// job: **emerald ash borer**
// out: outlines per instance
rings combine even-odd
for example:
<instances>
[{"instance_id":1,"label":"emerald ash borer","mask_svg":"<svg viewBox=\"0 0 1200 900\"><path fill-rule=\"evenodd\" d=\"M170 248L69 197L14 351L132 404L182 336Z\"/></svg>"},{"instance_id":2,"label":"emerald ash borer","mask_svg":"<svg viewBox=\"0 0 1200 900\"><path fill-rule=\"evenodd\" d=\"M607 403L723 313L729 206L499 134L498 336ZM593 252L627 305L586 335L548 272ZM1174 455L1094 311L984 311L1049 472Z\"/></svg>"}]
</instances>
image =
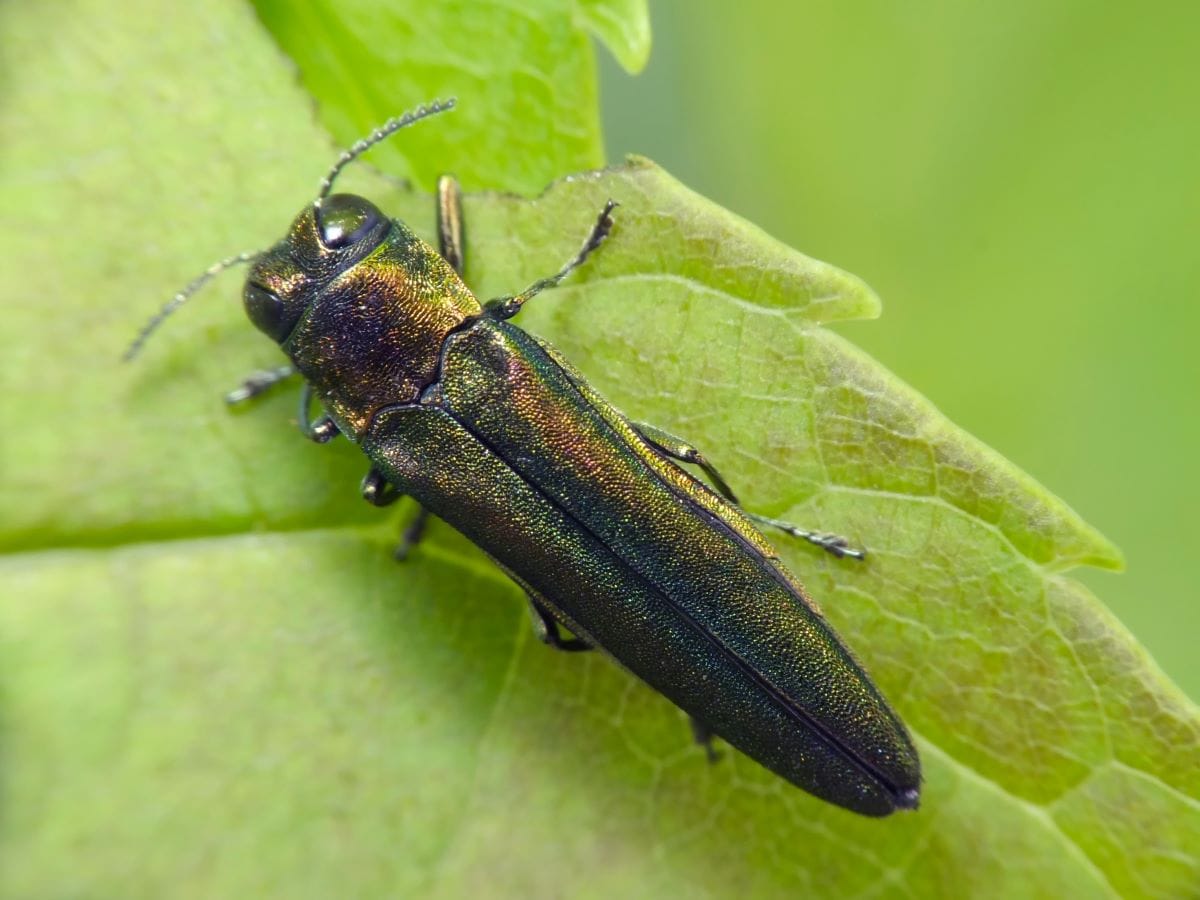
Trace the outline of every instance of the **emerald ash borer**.
<instances>
[{"instance_id":1,"label":"emerald ash borer","mask_svg":"<svg viewBox=\"0 0 1200 900\"><path fill-rule=\"evenodd\" d=\"M300 429L317 443L341 434L360 448L369 465L360 490L367 501L381 507L407 495L421 506L396 554L402 558L419 539L428 515L440 517L479 546L525 591L537 637L560 650L600 649L687 712L702 744L717 735L790 782L821 798L867 816L917 807L920 782L919 756L900 719L754 524L786 530L840 556L862 556L842 539L746 513L714 467L693 446L661 430L633 422L609 404L557 350L510 323L524 304L583 264L613 229L613 201L606 203L578 254L559 271L516 294L481 304L462 281L463 247L458 186L450 176L440 180L437 202L440 253L361 196L331 193L343 166L403 127L454 106L451 100L422 107L390 121L342 154L281 241L263 252L241 254L216 264L180 292L145 326L126 354L132 358L163 319L217 273L237 263L251 264L243 295L249 320L283 349L291 365L253 375L229 399L245 400L295 372L302 377ZM680 463L698 466L712 486L691 475ZM314 398L322 412L312 419Z\"/></svg>"}]
</instances>

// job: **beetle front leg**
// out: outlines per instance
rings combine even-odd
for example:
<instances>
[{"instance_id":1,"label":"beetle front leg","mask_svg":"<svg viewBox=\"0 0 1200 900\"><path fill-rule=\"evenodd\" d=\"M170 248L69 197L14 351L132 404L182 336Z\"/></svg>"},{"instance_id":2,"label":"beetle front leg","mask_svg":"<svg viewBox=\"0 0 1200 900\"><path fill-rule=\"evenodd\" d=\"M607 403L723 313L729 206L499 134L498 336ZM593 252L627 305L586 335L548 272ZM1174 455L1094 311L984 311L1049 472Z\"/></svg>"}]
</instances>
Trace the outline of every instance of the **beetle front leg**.
<instances>
[{"instance_id":1,"label":"beetle front leg","mask_svg":"<svg viewBox=\"0 0 1200 900\"><path fill-rule=\"evenodd\" d=\"M617 203L610 199L606 203L578 253L553 276L539 280L517 295L490 300L485 306L485 314L497 320L504 320L515 316L526 302L544 290L556 286L589 257L607 237L614 223L611 214ZM461 277L465 260L460 188L454 176L444 175L438 180L437 223L439 238L439 251Z\"/></svg>"},{"instance_id":2,"label":"beetle front leg","mask_svg":"<svg viewBox=\"0 0 1200 900\"><path fill-rule=\"evenodd\" d=\"M463 232L463 220L461 208L461 189L456 179L450 175L444 175L439 178L437 186L437 226L439 238L439 251L442 256L454 269L462 277L465 261L465 250Z\"/></svg>"},{"instance_id":3,"label":"beetle front leg","mask_svg":"<svg viewBox=\"0 0 1200 900\"><path fill-rule=\"evenodd\" d=\"M554 275L537 281L517 295L494 299L485 304L485 315L497 320L506 320L516 315L525 303L542 291L556 286L581 264L598 248L608 235L614 223L611 214L617 203L610 199L606 203L578 253Z\"/></svg>"},{"instance_id":4,"label":"beetle front leg","mask_svg":"<svg viewBox=\"0 0 1200 900\"><path fill-rule=\"evenodd\" d=\"M226 403L231 406L239 404L261 395L275 385L296 374L296 369L292 365L288 364L269 369L265 369L254 372L244 378L238 387L226 393L224 398Z\"/></svg>"},{"instance_id":5,"label":"beetle front leg","mask_svg":"<svg viewBox=\"0 0 1200 900\"><path fill-rule=\"evenodd\" d=\"M588 651L593 649L592 645L578 637L566 638L562 635L559 623L534 594L527 592L527 597L531 619L535 634L540 641L548 646L561 651L574 652Z\"/></svg>"},{"instance_id":6,"label":"beetle front leg","mask_svg":"<svg viewBox=\"0 0 1200 900\"><path fill-rule=\"evenodd\" d=\"M696 465L709 476L718 492L731 503L741 506L737 497L715 467L692 445L675 435L662 429L642 423L631 423L636 431L658 452L676 461ZM763 516L743 510L749 519L760 525L782 531L790 536L804 540L830 553L837 558L865 559L866 552L852 546L847 538L835 534L806 530L792 523Z\"/></svg>"},{"instance_id":7,"label":"beetle front leg","mask_svg":"<svg viewBox=\"0 0 1200 900\"><path fill-rule=\"evenodd\" d=\"M313 393L311 386L306 383L301 392L298 417L299 429L304 436L317 443L325 443L340 434L338 426L326 413L315 419L311 419L311 409Z\"/></svg>"}]
</instances>

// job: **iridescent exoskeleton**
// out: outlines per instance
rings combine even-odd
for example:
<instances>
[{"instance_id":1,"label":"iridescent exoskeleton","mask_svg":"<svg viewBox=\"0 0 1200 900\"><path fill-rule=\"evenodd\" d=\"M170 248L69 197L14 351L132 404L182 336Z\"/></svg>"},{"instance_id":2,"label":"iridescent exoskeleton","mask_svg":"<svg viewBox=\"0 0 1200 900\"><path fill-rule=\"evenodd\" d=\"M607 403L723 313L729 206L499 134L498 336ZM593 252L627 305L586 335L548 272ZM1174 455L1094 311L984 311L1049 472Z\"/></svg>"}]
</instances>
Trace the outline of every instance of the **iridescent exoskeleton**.
<instances>
[{"instance_id":1,"label":"iridescent exoskeleton","mask_svg":"<svg viewBox=\"0 0 1200 900\"><path fill-rule=\"evenodd\" d=\"M688 713L704 743L715 734L806 791L862 814L878 816L917 806L920 778L918 755L903 724L754 523L781 528L841 556L862 556L840 539L745 513L720 475L694 447L664 431L632 422L599 395L557 351L509 322L531 297L562 280L597 248L613 228L613 201L606 204L579 254L557 273L516 295L481 304L461 279L463 253L457 185L443 177L438 194L440 253L360 196L330 193L341 167L395 130L450 106L433 104L392 121L344 153L280 242L263 253L239 255L216 266L178 295L135 341L131 356L158 322L217 271L236 262L252 262L243 297L250 320L285 351L292 365L249 379L230 399L246 399L294 371L304 379L302 430L317 442L342 434L360 448L370 464L361 493L378 506L409 495L422 509L406 533L400 557L419 539L427 514L439 517L477 544L526 592L538 637L565 651L599 648ZM681 462L700 466L714 488L685 471ZM324 409L314 422L308 419L313 399Z\"/></svg>"}]
</instances>

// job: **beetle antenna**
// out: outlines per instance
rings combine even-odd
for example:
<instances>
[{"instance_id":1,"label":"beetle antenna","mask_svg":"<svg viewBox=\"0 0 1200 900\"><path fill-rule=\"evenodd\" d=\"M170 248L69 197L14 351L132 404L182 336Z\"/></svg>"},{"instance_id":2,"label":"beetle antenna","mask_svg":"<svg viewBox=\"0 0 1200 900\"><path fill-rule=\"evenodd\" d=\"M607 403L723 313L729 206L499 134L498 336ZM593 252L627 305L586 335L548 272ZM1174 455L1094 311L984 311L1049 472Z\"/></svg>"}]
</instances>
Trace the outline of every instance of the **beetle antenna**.
<instances>
[{"instance_id":1,"label":"beetle antenna","mask_svg":"<svg viewBox=\"0 0 1200 900\"><path fill-rule=\"evenodd\" d=\"M335 180L345 166L360 156L370 148L384 140L399 130L423 119L452 109L456 104L456 98L449 98L444 101L434 101L427 105L421 106L400 116L392 118L376 129L368 136L356 142L349 148L343 151L329 172L321 182L319 194L315 202L317 206L331 191Z\"/></svg>"},{"instance_id":2,"label":"beetle antenna","mask_svg":"<svg viewBox=\"0 0 1200 900\"><path fill-rule=\"evenodd\" d=\"M321 183L316 205L329 194L337 177L345 166L359 157L370 148L384 140L399 130L423 119L452 109L456 104L456 98L449 98L444 101L435 101L390 119L366 137L356 142L341 154ZM234 266L250 262L262 255L260 251L248 251L224 259L212 265L175 295L143 326L122 357L127 362L136 357L149 338L167 318L217 275Z\"/></svg>"},{"instance_id":3,"label":"beetle antenna","mask_svg":"<svg viewBox=\"0 0 1200 900\"><path fill-rule=\"evenodd\" d=\"M248 251L227 258L212 265L177 293L144 325L122 357L125 362L131 361L139 352L148 339L166 319L213 278L224 271L234 266L250 262L261 255L261 251Z\"/></svg>"}]
</instances>

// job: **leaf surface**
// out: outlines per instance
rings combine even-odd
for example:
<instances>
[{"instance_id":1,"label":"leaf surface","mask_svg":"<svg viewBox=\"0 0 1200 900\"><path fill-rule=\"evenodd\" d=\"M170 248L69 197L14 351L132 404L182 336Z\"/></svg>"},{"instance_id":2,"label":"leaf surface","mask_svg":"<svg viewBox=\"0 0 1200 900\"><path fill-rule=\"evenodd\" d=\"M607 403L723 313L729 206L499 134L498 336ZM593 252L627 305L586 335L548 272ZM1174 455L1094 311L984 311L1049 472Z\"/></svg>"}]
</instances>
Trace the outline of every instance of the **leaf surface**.
<instances>
[{"instance_id":1,"label":"leaf surface","mask_svg":"<svg viewBox=\"0 0 1200 900\"><path fill-rule=\"evenodd\" d=\"M296 435L292 391L282 391L242 413L225 410L220 393L278 353L243 320L232 274L171 319L132 367L116 360L153 306L214 258L276 240L331 162L330 141L312 120L310 103L253 13L234 2L167 8L145 0L114 16L110 4L81 2L68 20L51 22L30 5L0 7L6 75L0 102L4 323L0 372L9 425L0 437L0 854L0 892L11 895L360 896L965 895L1180 896L1200 883L1200 766L1196 710L1066 570L1077 564L1119 565L1114 548L1046 490L960 430L822 323L876 315L879 303L858 279L795 252L694 194L646 161L559 181L534 201L487 192L468 197L469 282L484 296L507 293L554 269L575 250L604 198L622 202L612 240L571 284L537 299L517 322L555 343L627 413L679 432L703 447L756 510L847 534L872 550L857 567L787 543L781 549L918 736L927 780L921 812L869 822L805 796L732 751L710 768L675 710L604 659L552 654L532 640L519 594L470 544L438 526L404 569L387 552L411 507L383 514L356 496L365 461L344 441L317 448ZM421 180L468 153L461 133L423 145L470 107L394 141ZM346 180L429 234L431 202L359 170ZM494 156L476 182L527 189L528 172ZM508 110L507 130L552 129L553 105ZM446 91L432 79L417 85L420 98Z\"/></svg>"}]
</instances>

